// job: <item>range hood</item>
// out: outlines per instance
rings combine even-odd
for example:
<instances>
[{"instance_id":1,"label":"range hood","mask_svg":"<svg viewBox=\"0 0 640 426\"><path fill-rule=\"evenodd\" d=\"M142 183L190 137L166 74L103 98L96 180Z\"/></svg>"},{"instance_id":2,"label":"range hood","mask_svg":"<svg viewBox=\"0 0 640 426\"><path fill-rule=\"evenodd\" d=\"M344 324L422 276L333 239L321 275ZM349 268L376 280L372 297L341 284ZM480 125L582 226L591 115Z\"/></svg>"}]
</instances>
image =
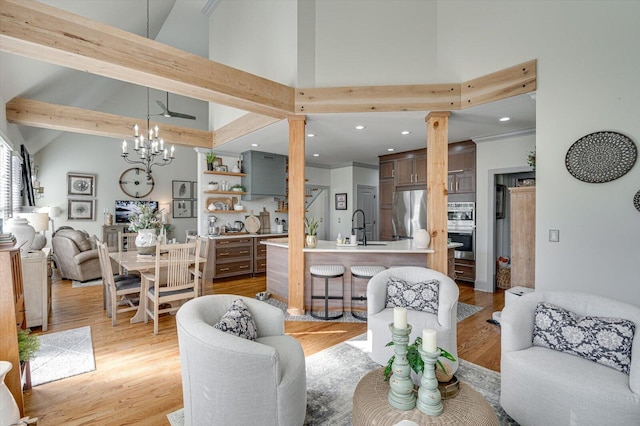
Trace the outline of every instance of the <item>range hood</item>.
<instances>
[{"instance_id":1,"label":"range hood","mask_svg":"<svg viewBox=\"0 0 640 426\"><path fill-rule=\"evenodd\" d=\"M253 200L263 197L286 197L286 171L287 157L283 155L257 151L246 151L242 153L244 173L247 175L241 178L242 184L246 189L247 194L242 196L242 200Z\"/></svg>"}]
</instances>

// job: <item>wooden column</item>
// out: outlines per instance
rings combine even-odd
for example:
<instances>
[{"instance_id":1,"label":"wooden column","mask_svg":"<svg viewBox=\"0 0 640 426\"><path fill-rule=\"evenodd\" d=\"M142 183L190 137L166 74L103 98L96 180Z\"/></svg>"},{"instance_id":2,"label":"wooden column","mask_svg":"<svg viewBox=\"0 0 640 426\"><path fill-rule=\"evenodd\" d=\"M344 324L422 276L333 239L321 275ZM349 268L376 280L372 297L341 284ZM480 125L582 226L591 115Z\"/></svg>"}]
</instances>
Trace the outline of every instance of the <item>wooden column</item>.
<instances>
[{"instance_id":1,"label":"wooden column","mask_svg":"<svg viewBox=\"0 0 640 426\"><path fill-rule=\"evenodd\" d=\"M448 270L447 247L448 231L447 224L447 212L448 192L447 188L448 170L448 120L451 112L430 112L425 119L427 127L427 225L431 240L430 246L435 252L426 255L429 268L442 272L446 275Z\"/></svg>"},{"instance_id":2,"label":"wooden column","mask_svg":"<svg viewBox=\"0 0 640 426\"><path fill-rule=\"evenodd\" d=\"M305 237L304 221L305 213L305 115L297 115L288 117L289 125L289 134L288 199L289 213L288 242L289 247L288 256L289 271L288 284L288 312L292 315L304 315L304 281L305 273L304 254L303 250Z\"/></svg>"}]
</instances>

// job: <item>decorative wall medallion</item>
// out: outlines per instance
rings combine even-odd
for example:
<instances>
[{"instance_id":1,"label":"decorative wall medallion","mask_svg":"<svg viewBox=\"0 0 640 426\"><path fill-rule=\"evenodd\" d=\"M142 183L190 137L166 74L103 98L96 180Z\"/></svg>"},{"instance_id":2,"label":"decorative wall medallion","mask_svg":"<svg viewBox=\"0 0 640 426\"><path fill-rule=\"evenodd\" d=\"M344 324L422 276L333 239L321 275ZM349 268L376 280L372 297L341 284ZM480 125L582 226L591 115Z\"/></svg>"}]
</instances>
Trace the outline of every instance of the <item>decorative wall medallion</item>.
<instances>
[{"instance_id":1,"label":"decorative wall medallion","mask_svg":"<svg viewBox=\"0 0 640 426\"><path fill-rule=\"evenodd\" d=\"M635 195L633 200L634 206L639 212L640 210L640 190L638 190Z\"/></svg>"},{"instance_id":2,"label":"decorative wall medallion","mask_svg":"<svg viewBox=\"0 0 640 426\"><path fill-rule=\"evenodd\" d=\"M637 148L631 138L616 132L595 132L581 138L570 147L566 155L565 162L567 169L572 176L579 180L590 183L603 183L615 180L626 174L633 166L637 158Z\"/></svg>"}]
</instances>

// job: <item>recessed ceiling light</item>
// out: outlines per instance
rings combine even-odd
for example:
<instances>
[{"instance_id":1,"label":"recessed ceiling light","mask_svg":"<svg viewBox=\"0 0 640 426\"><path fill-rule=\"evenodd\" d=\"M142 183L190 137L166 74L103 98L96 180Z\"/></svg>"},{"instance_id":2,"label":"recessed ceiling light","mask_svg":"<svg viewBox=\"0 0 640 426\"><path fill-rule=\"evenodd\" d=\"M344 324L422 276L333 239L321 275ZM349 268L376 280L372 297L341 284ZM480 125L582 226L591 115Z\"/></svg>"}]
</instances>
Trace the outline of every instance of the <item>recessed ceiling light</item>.
<instances>
[{"instance_id":1,"label":"recessed ceiling light","mask_svg":"<svg viewBox=\"0 0 640 426\"><path fill-rule=\"evenodd\" d=\"M308 135L306 136L311 138L316 136L315 134L311 133L307 134Z\"/></svg>"},{"instance_id":2,"label":"recessed ceiling light","mask_svg":"<svg viewBox=\"0 0 640 426\"><path fill-rule=\"evenodd\" d=\"M356 126L355 127L356 130L361 130L365 129L365 126L361 125L358 125Z\"/></svg>"},{"instance_id":3,"label":"recessed ceiling light","mask_svg":"<svg viewBox=\"0 0 640 426\"><path fill-rule=\"evenodd\" d=\"M510 117L502 117L498 120L501 122L505 122L510 120Z\"/></svg>"},{"instance_id":4,"label":"recessed ceiling light","mask_svg":"<svg viewBox=\"0 0 640 426\"><path fill-rule=\"evenodd\" d=\"M315 157L319 157L319 154L316 153L312 155Z\"/></svg>"},{"instance_id":5,"label":"recessed ceiling light","mask_svg":"<svg viewBox=\"0 0 640 426\"><path fill-rule=\"evenodd\" d=\"M403 135L407 135L411 133L410 131L406 130L405 130L400 133Z\"/></svg>"},{"instance_id":6,"label":"recessed ceiling light","mask_svg":"<svg viewBox=\"0 0 640 426\"><path fill-rule=\"evenodd\" d=\"M260 146L260 145L256 143L252 143L251 145L252 147L256 147Z\"/></svg>"},{"instance_id":7,"label":"recessed ceiling light","mask_svg":"<svg viewBox=\"0 0 640 426\"><path fill-rule=\"evenodd\" d=\"M396 150L393 148L388 148L387 150L388 152L392 152Z\"/></svg>"}]
</instances>

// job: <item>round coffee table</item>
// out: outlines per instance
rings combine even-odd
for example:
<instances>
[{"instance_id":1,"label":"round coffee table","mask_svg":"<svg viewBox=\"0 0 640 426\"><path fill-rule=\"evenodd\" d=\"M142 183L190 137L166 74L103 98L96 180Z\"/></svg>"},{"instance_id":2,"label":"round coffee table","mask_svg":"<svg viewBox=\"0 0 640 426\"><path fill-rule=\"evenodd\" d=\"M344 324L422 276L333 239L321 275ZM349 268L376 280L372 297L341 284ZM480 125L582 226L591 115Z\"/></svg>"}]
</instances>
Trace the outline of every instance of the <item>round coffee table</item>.
<instances>
[{"instance_id":1,"label":"round coffee table","mask_svg":"<svg viewBox=\"0 0 640 426\"><path fill-rule=\"evenodd\" d=\"M407 411L399 410L391 406L388 401L389 383L383 380L383 368L371 372L364 376L358 384L355 390L353 400L353 426L368 426L372 425L381 426L387 425L392 426L403 420L409 420L421 425L435 425L448 424L482 426L487 425L500 425L493 409L484 398L467 384L460 382L460 391L456 397L442 401L444 410L440 416L429 416L421 412L416 408Z\"/></svg>"}]
</instances>

